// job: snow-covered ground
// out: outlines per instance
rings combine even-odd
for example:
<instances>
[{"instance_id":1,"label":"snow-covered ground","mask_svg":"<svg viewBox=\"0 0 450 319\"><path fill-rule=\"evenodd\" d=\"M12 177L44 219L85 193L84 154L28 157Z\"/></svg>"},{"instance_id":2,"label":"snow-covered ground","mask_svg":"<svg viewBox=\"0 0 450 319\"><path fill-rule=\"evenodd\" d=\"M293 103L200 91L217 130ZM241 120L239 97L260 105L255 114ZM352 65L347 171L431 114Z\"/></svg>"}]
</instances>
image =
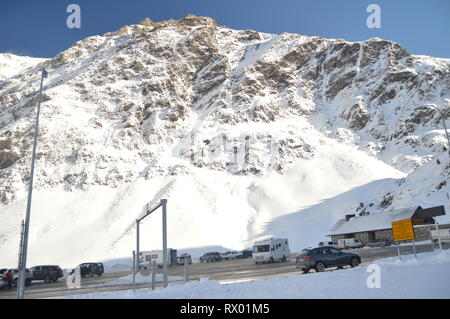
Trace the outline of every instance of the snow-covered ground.
<instances>
[{"instance_id":1,"label":"snow-covered ground","mask_svg":"<svg viewBox=\"0 0 450 319\"><path fill-rule=\"evenodd\" d=\"M120 285L131 285L132 283L132 274L125 276L114 280L99 284L97 284L86 286L87 287L93 288L98 287L115 286ZM138 275L137 273L135 280L136 284L151 284L151 276L145 276L139 273ZM163 280L163 274L158 273L155 277L155 281L158 282L162 282ZM182 280L183 278L175 276L169 276L167 281L173 281Z\"/></svg>"},{"instance_id":2,"label":"snow-covered ground","mask_svg":"<svg viewBox=\"0 0 450 319\"><path fill-rule=\"evenodd\" d=\"M166 289L160 288L155 290L141 289L135 293L131 290L107 293L95 293L70 296L66 298L188 298L192 299L201 298L235 298L239 299L256 298L274 299L279 298L415 298L450 298L450 253L447 251L433 252L419 254L416 260L413 255L402 256L401 262L397 256L378 260L372 263L379 266L379 288L373 287L377 282L375 278L376 274L373 269L377 266L361 266L357 268L306 274L288 277L227 284L221 284L216 281L207 280L195 281L184 284L170 284Z\"/></svg>"}]
</instances>

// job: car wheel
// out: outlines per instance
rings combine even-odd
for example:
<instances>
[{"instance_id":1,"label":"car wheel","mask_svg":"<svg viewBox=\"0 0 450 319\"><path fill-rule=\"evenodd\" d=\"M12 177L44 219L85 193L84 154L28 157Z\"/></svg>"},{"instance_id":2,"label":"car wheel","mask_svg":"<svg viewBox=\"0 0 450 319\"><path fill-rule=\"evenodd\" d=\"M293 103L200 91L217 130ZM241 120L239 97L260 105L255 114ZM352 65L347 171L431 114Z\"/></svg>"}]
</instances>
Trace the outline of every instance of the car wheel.
<instances>
[{"instance_id":1,"label":"car wheel","mask_svg":"<svg viewBox=\"0 0 450 319\"><path fill-rule=\"evenodd\" d=\"M351 261L350 265L352 268L357 267L360 263L358 259L356 258L352 258Z\"/></svg>"},{"instance_id":2,"label":"car wheel","mask_svg":"<svg viewBox=\"0 0 450 319\"><path fill-rule=\"evenodd\" d=\"M318 262L315 267L316 272L323 272L325 270L325 266L323 262Z\"/></svg>"},{"instance_id":3,"label":"car wheel","mask_svg":"<svg viewBox=\"0 0 450 319\"><path fill-rule=\"evenodd\" d=\"M273 257L270 258L270 263L273 263L274 261Z\"/></svg>"},{"instance_id":4,"label":"car wheel","mask_svg":"<svg viewBox=\"0 0 450 319\"><path fill-rule=\"evenodd\" d=\"M45 283L49 283L50 281L50 279L48 275L47 275L44 277L44 281Z\"/></svg>"},{"instance_id":5,"label":"car wheel","mask_svg":"<svg viewBox=\"0 0 450 319\"><path fill-rule=\"evenodd\" d=\"M15 278L12 283L13 283L14 286L18 286L18 278Z\"/></svg>"},{"instance_id":6,"label":"car wheel","mask_svg":"<svg viewBox=\"0 0 450 319\"><path fill-rule=\"evenodd\" d=\"M26 279L25 283L27 287L28 286L31 285L31 280L30 279Z\"/></svg>"},{"instance_id":7,"label":"car wheel","mask_svg":"<svg viewBox=\"0 0 450 319\"><path fill-rule=\"evenodd\" d=\"M100 273L98 274L99 278L102 274Z\"/></svg>"},{"instance_id":8,"label":"car wheel","mask_svg":"<svg viewBox=\"0 0 450 319\"><path fill-rule=\"evenodd\" d=\"M286 256L283 256L282 261L285 262L286 260Z\"/></svg>"},{"instance_id":9,"label":"car wheel","mask_svg":"<svg viewBox=\"0 0 450 319\"><path fill-rule=\"evenodd\" d=\"M337 269L343 269L343 266L338 266Z\"/></svg>"},{"instance_id":10,"label":"car wheel","mask_svg":"<svg viewBox=\"0 0 450 319\"><path fill-rule=\"evenodd\" d=\"M304 274L307 274L310 270L310 268L305 268L301 269Z\"/></svg>"}]
</instances>

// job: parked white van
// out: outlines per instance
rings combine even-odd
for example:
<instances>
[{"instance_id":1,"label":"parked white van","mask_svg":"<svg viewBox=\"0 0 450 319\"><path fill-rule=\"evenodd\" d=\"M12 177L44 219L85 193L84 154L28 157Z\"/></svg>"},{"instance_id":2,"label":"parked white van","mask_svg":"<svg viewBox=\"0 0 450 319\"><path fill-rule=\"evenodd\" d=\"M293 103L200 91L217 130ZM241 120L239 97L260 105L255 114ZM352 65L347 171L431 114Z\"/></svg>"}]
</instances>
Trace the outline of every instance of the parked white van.
<instances>
[{"instance_id":1,"label":"parked white van","mask_svg":"<svg viewBox=\"0 0 450 319\"><path fill-rule=\"evenodd\" d=\"M431 236L433 241L437 243L439 240L440 238L441 242L450 242L450 229L440 229L438 230L431 230Z\"/></svg>"},{"instance_id":2,"label":"parked white van","mask_svg":"<svg viewBox=\"0 0 450 319\"><path fill-rule=\"evenodd\" d=\"M253 246L253 253L252 258L254 263L257 264L265 262L273 262L277 260L285 261L289 257L290 251L287 239L277 239L272 238L260 241L256 241Z\"/></svg>"},{"instance_id":3,"label":"parked white van","mask_svg":"<svg viewBox=\"0 0 450 319\"><path fill-rule=\"evenodd\" d=\"M361 248L365 245L358 239L354 238L347 238L345 239L339 239L338 241L338 245L337 247L341 249L354 248Z\"/></svg>"},{"instance_id":4,"label":"parked white van","mask_svg":"<svg viewBox=\"0 0 450 319\"><path fill-rule=\"evenodd\" d=\"M147 269L149 266L149 262L155 260L156 262L157 267L160 268L163 266L163 250L155 250L151 251L144 251L140 252L139 261L139 266L140 270L142 268ZM168 264L169 266L176 265L177 261L177 251L176 249L168 248L167 251Z\"/></svg>"}]
</instances>

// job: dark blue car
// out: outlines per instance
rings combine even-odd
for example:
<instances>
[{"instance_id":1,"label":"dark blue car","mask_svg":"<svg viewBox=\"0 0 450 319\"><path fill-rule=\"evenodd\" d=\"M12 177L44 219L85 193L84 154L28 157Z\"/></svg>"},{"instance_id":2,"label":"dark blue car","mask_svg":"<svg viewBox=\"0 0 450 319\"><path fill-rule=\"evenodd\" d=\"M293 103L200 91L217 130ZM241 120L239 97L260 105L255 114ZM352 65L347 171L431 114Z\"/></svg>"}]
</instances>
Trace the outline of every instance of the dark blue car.
<instances>
[{"instance_id":1,"label":"dark blue car","mask_svg":"<svg viewBox=\"0 0 450 319\"><path fill-rule=\"evenodd\" d=\"M322 272L327 268L334 267L343 268L343 266L349 266L354 267L358 266L361 262L361 258L357 254L344 252L337 248L330 246L324 246L322 247L313 248L309 249L305 249L297 256L296 261L296 268L301 269L304 273L308 273L311 269L315 269L316 272Z\"/></svg>"}]
</instances>

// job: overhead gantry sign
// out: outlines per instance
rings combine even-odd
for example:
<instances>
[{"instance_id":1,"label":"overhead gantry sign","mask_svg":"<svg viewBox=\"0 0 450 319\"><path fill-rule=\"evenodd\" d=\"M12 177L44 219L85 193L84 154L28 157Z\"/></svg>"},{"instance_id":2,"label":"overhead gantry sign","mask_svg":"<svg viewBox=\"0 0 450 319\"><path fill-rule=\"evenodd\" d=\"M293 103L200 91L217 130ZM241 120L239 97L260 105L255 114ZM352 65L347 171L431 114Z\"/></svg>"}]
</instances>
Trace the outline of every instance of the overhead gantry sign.
<instances>
[{"instance_id":1,"label":"overhead gantry sign","mask_svg":"<svg viewBox=\"0 0 450 319\"><path fill-rule=\"evenodd\" d=\"M149 207L149 203L145 205L143 210L145 214L140 218L136 220L136 263L135 268L136 266L136 271L139 271L139 263L140 249L139 251L140 237L139 230L140 222L160 207L162 207L162 225L163 247L163 286L167 288L168 282L168 273L167 238L167 199L161 199L159 204L152 208Z\"/></svg>"}]
</instances>

